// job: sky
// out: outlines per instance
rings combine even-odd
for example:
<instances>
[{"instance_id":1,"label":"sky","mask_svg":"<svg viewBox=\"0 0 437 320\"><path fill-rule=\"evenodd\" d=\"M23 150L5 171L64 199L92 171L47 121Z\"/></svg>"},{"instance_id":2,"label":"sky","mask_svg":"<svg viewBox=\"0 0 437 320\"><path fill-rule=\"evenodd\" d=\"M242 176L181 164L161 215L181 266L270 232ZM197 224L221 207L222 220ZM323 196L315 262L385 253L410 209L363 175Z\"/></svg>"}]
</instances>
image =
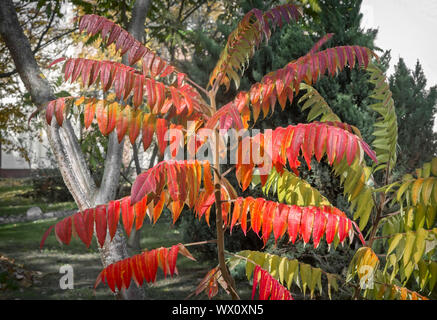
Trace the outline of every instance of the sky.
<instances>
[{"instance_id":1,"label":"sky","mask_svg":"<svg viewBox=\"0 0 437 320\"><path fill-rule=\"evenodd\" d=\"M427 86L437 85L437 43L436 39L437 29L437 0L363 0L361 11L363 14L362 27L367 28L376 28L379 30L375 45L383 49L391 49L391 67L388 73L391 74L394 70L394 66L398 61L401 56L411 70L414 67L418 58L422 66L425 74L428 81Z\"/></svg>"},{"instance_id":2,"label":"sky","mask_svg":"<svg viewBox=\"0 0 437 320\"><path fill-rule=\"evenodd\" d=\"M363 0L361 10L363 14L362 25L363 28L375 28L379 30L376 41L376 45L384 50L391 49L391 61L388 75L394 72L394 66L402 56L409 69L413 69L418 59L421 64L427 80L427 88L437 85L437 6L437 0ZM434 124L434 131L437 132L437 119Z\"/></svg>"}]
</instances>

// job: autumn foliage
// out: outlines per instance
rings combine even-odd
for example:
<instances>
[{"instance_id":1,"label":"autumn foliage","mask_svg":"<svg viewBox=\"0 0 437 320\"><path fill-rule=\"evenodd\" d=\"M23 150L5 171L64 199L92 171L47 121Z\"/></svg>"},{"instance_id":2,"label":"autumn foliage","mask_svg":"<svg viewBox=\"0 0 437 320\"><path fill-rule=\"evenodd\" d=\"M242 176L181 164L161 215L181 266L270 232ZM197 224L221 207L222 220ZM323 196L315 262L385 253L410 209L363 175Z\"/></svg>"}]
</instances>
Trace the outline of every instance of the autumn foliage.
<instances>
[{"instance_id":1,"label":"autumn foliage","mask_svg":"<svg viewBox=\"0 0 437 320\"><path fill-rule=\"evenodd\" d=\"M118 62L73 58L57 59L55 63L63 62L64 81L79 82L85 88L94 86L115 94L116 99L108 100L89 97L66 97L51 101L45 110L47 123L61 125L71 107L77 107L83 112L86 129L96 120L101 133L105 136L115 131L120 141L127 136L132 144L140 137L146 151L156 136L160 154L167 158L136 177L130 196L79 212L60 221L44 233L41 248L52 229L60 243L68 244L75 235L89 248L94 234L100 246L113 239L118 224L122 223L127 235L142 226L146 217L154 224L167 206L175 223L185 206L209 224L211 209L216 210L219 266L208 273L199 285L196 294L204 292L211 298L218 293L218 283L234 298L238 297L225 265L221 225L230 229L241 228L244 234L252 230L266 243L273 236L275 243L287 234L288 242L312 242L316 249L323 240L332 248L359 237L360 247L351 262L346 283L369 276L375 281L372 289L365 287L358 291L368 298L423 299L422 295L403 287L413 272L423 290L427 283L431 293L437 280L436 263L430 259L432 251L425 252L425 241L436 238L435 222L437 165L435 161L414 178L411 174L401 182L387 183L377 190L373 183L373 173L384 170L387 180L396 162L397 119L384 74L377 68L377 55L366 47L344 46L319 50L335 35L329 34L321 38L307 54L266 75L246 92L241 91L225 105L216 107L215 95L222 85L228 90L232 81L239 87L240 71L262 41L268 41L273 30L300 18L301 10L292 4L286 4L265 12L255 9L248 12L232 33L209 79L208 88L203 89L111 21L95 15L85 15L79 19L79 30L92 36L99 34L106 46L114 44L120 55L127 55L130 67ZM316 287L322 292L321 275L327 276L329 296L341 277L293 260L260 253L234 254L231 260L246 263L248 279L253 276L253 299L258 288L259 299L293 300L289 287L295 282L304 292L309 286L312 297ZM374 139L370 145L364 141L358 129L342 122L312 85L325 76L334 76L346 68L358 68L369 73L371 82L375 85L373 97L376 103L368 107L376 113ZM241 139L233 147L238 156L234 174L243 192L258 178L265 191L275 189L281 202L267 200L263 198L241 197L220 169L220 130L250 130L250 125L273 113L277 104L283 109L299 95L303 110L309 110L312 122L271 129L271 141L265 133ZM112 291L128 288L132 279L137 286L155 281L158 269L162 269L164 276L177 274L176 262L178 253L194 259L183 244L169 248L153 249L107 266L99 275L96 284L106 283ZM299 169L303 160L311 170L313 161L326 162L340 179L347 199L351 205L349 212L344 212L326 202L321 195L299 178ZM397 225L391 229L383 223L383 235L388 241L387 262L384 270L371 246L381 225L381 212L394 190L398 190L393 200L401 204ZM194 153L209 142L216 156L213 160L174 160L175 150L165 153L169 145L187 146L192 144ZM263 162L256 162L250 155L245 163L242 159L251 152L247 146L256 146L265 156ZM167 139L170 128L182 131L182 138ZM201 130L209 129L213 133L208 142L200 138ZM301 187L296 192L301 200L287 196L298 183ZM378 203L377 193L382 191L384 204ZM407 220L408 230L402 221L405 214L413 216ZM259 169L271 166L268 172L260 173ZM288 187L279 190L279 183ZM362 265L371 268L363 272Z\"/></svg>"}]
</instances>

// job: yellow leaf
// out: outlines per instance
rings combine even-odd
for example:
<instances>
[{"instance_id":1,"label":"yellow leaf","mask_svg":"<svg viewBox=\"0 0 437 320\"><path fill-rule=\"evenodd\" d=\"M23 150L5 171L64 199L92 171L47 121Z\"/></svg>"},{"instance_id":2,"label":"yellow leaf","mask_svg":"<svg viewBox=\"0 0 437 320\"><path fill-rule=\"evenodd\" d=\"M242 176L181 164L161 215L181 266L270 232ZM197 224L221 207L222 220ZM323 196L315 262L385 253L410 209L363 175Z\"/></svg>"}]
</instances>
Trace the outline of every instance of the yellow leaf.
<instances>
[{"instance_id":1,"label":"yellow leaf","mask_svg":"<svg viewBox=\"0 0 437 320\"><path fill-rule=\"evenodd\" d=\"M387 252L387 256L389 256L392 251L393 253L393 251L399 243L400 239L401 240L403 236L403 234L398 233L400 234L397 234L393 237L389 246L389 248Z\"/></svg>"},{"instance_id":2,"label":"yellow leaf","mask_svg":"<svg viewBox=\"0 0 437 320\"><path fill-rule=\"evenodd\" d=\"M408 231L406 235L405 252L404 250L403 259L403 265L406 266L410 260L411 256L415 241L415 233L411 231Z\"/></svg>"}]
</instances>

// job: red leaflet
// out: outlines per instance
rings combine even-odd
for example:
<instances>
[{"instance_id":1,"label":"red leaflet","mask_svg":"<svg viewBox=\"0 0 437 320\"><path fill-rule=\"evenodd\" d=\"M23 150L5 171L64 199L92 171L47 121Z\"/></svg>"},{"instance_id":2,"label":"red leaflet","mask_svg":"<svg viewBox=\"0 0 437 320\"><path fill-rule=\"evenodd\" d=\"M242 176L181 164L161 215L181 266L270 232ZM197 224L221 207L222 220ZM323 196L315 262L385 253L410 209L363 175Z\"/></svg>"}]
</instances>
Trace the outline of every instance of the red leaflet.
<instances>
[{"instance_id":1,"label":"red leaflet","mask_svg":"<svg viewBox=\"0 0 437 320\"><path fill-rule=\"evenodd\" d=\"M347 234L347 229L346 231L347 225L347 219L343 217L339 217L338 232L339 239L341 244L345 238Z\"/></svg>"},{"instance_id":2,"label":"red leaflet","mask_svg":"<svg viewBox=\"0 0 437 320\"><path fill-rule=\"evenodd\" d=\"M144 149L145 150L147 150L152 142L153 136L155 129L155 118L150 114L145 114L143 118L142 129L142 141Z\"/></svg>"},{"instance_id":3,"label":"red leaflet","mask_svg":"<svg viewBox=\"0 0 437 320\"><path fill-rule=\"evenodd\" d=\"M132 269L132 273L133 279L135 283L138 287L142 286L144 279L144 277L142 273L141 262L140 255L136 255L129 259L130 265Z\"/></svg>"},{"instance_id":4,"label":"red leaflet","mask_svg":"<svg viewBox=\"0 0 437 320\"><path fill-rule=\"evenodd\" d=\"M54 112L56 101L57 100L53 100L49 102L46 109L46 120L49 125L51 125L52 119Z\"/></svg>"},{"instance_id":5,"label":"red leaflet","mask_svg":"<svg viewBox=\"0 0 437 320\"><path fill-rule=\"evenodd\" d=\"M129 138L131 143L134 144L139 134L141 128L142 118L142 113L139 109L134 111L130 113L129 126L129 130L128 128L129 134Z\"/></svg>"},{"instance_id":6,"label":"red leaflet","mask_svg":"<svg viewBox=\"0 0 437 320\"><path fill-rule=\"evenodd\" d=\"M171 209L173 220L173 224L176 222L180 215L184 206L184 202L182 201L173 201L171 205Z\"/></svg>"},{"instance_id":7,"label":"red leaflet","mask_svg":"<svg viewBox=\"0 0 437 320\"><path fill-rule=\"evenodd\" d=\"M114 293L115 291L115 285L114 268L114 264L112 264L102 271L102 274L105 270L104 276L106 277L107 283L110 288ZM95 287L96 287L98 283L96 281Z\"/></svg>"},{"instance_id":8,"label":"red leaflet","mask_svg":"<svg viewBox=\"0 0 437 320\"><path fill-rule=\"evenodd\" d=\"M338 222L338 218L336 215L332 214L331 214L327 216L326 231L326 242L329 244L331 244L334 239L337 229Z\"/></svg>"},{"instance_id":9,"label":"red leaflet","mask_svg":"<svg viewBox=\"0 0 437 320\"><path fill-rule=\"evenodd\" d=\"M151 67L151 70L150 70L152 77L159 75L165 66L165 62L164 61L157 57L156 56Z\"/></svg>"},{"instance_id":10,"label":"red leaflet","mask_svg":"<svg viewBox=\"0 0 437 320\"><path fill-rule=\"evenodd\" d=\"M315 44L309 52L310 55L316 53L327 41L331 39L334 34L333 33L329 33L327 34L315 43Z\"/></svg>"},{"instance_id":11,"label":"red leaflet","mask_svg":"<svg viewBox=\"0 0 437 320\"><path fill-rule=\"evenodd\" d=\"M119 111L119 106L116 102L109 104L107 107L108 113L108 117L107 132L109 133L113 131L116 125L117 119L120 112Z\"/></svg>"},{"instance_id":12,"label":"red leaflet","mask_svg":"<svg viewBox=\"0 0 437 320\"><path fill-rule=\"evenodd\" d=\"M158 202L155 202L155 206L153 210L153 220L155 224L157 220L158 220L162 212L164 204L165 204L166 200L166 194L165 192L161 192Z\"/></svg>"},{"instance_id":13,"label":"red leaflet","mask_svg":"<svg viewBox=\"0 0 437 320\"><path fill-rule=\"evenodd\" d=\"M293 300L293 299L289 291L270 275L267 271L263 269L257 264L254 269L253 277L252 298L253 301L255 295L256 289L259 283L259 299L262 300Z\"/></svg>"},{"instance_id":14,"label":"red leaflet","mask_svg":"<svg viewBox=\"0 0 437 320\"><path fill-rule=\"evenodd\" d=\"M90 86L96 82L101 72L101 68L102 62L98 61L92 61L91 59L91 62L93 66L91 70L88 86Z\"/></svg>"},{"instance_id":15,"label":"red leaflet","mask_svg":"<svg viewBox=\"0 0 437 320\"><path fill-rule=\"evenodd\" d=\"M115 92L116 94L116 98L119 100L121 100L124 95L126 81L127 75L128 73L123 70L124 69L119 68L115 74L114 85Z\"/></svg>"},{"instance_id":16,"label":"red leaflet","mask_svg":"<svg viewBox=\"0 0 437 320\"><path fill-rule=\"evenodd\" d=\"M306 127L305 131L304 142L302 145L302 149L304 157L308 166L309 170L311 170L311 159L314 151L314 147L315 143L317 130L315 125L311 124L310 124Z\"/></svg>"},{"instance_id":17,"label":"red leaflet","mask_svg":"<svg viewBox=\"0 0 437 320\"><path fill-rule=\"evenodd\" d=\"M317 55L315 55L311 57L309 65L311 73L311 79L312 83L313 83L317 82L319 74L319 60Z\"/></svg>"},{"instance_id":18,"label":"red leaflet","mask_svg":"<svg viewBox=\"0 0 437 320\"><path fill-rule=\"evenodd\" d=\"M355 65L355 60L353 52L351 47L347 46L344 47L346 54L346 58L347 56L348 63L352 69Z\"/></svg>"},{"instance_id":19,"label":"red leaflet","mask_svg":"<svg viewBox=\"0 0 437 320\"><path fill-rule=\"evenodd\" d=\"M329 127L328 129L330 133L330 134L327 140L326 147L326 151L328 159L328 164L332 165L334 161L336 156L337 140L337 136L338 130L335 129L337 128Z\"/></svg>"},{"instance_id":20,"label":"red leaflet","mask_svg":"<svg viewBox=\"0 0 437 320\"><path fill-rule=\"evenodd\" d=\"M269 112L270 102L270 96L271 96L274 89L274 84L270 82L263 85L263 92L262 105L263 117L266 118ZM272 107L273 109L273 104Z\"/></svg>"},{"instance_id":21,"label":"red leaflet","mask_svg":"<svg viewBox=\"0 0 437 320\"><path fill-rule=\"evenodd\" d=\"M338 133L337 140L337 146L336 163L340 163L343 158L344 158L344 154L346 150L347 138L347 134L344 132L339 131Z\"/></svg>"},{"instance_id":22,"label":"red leaflet","mask_svg":"<svg viewBox=\"0 0 437 320\"><path fill-rule=\"evenodd\" d=\"M267 206L266 204L263 214L262 223L262 238L265 246L270 236L273 227L272 222L273 218L275 214L278 210L277 209L278 203L274 202L267 202Z\"/></svg>"},{"instance_id":23,"label":"red leaflet","mask_svg":"<svg viewBox=\"0 0 437 320\"><path fill-rule=\"evenodd\" d=\"M158 143L159 153L162 157L163 156L167 145L167 141L165 140L165 136L168 126L167 121L166 119L158 118L156 122L156 132Z\"/></svg>"},{"instance_id":24,"label":"red leaflet","mask_svg":"<svg viewBox=\"0 0 437 320\"><path fill-rule=\"evenodd\" d=\"M103 247L106 237L107 227L107 223L106 206L104 205L100 205L96 207L95 214L96 233L99 245L101 246L99 247Z\"/></svg>"},{"instance_id":25,"label":"red leaflet","mask_svg":"<svg viewBox=\"0 0 437 320\"><path fill-rule=\"evenodd\" d=\"M145 216L147 209L147 194L142 200L138 202L134 205L135 215L135 224L136 230L138 230L142 227Z\"/></svg>"},{"instance_id":26,"label":"red leaflet","mask_svg":"<svg viewBox=\"0 0 437 320\"><path fill-rule=\"evenodd\" d=\"M337 66L335 56L335 49L331 48L330 48L326 50L327 59L328 63L328 70L331 76L334 76L336 72Z\"/></svg>"},{"instance_id":27,"label":"red leaflet","mask_svg":"<svg viewBox=\"0 0 437 320\"><path fill-rule=\"evenodd\" d=\"M87 209L82 213L83 215L83 219L86 236L86 240L85 245L86 245L88 249L90 245L91 244L94 231L94 213L95 209L93 208L89 208L91 209Z\"/></svg>"},{"instance_id":28,"label":"red leaflet","mask_svg":"<svg viewBox=\"0 0 437 320\"><path fill-rule=\"evenodd\" d=\"M105 92L110 89L109 88L112 83L113 78L112 80L111 74L112 64L110 63L101 63L100 66L100 74L101 86Z\"/></svg>"},{"instance_id":29,"label":"red leaflet","mask_svg":"<svg viewBox=\"0 0 437 320\"><path fill-rule=\"evenodd\" d=\"M134 208L131 204L131 198L129 197L123 197L121 201L121 212L123 224L128 237L129 237L132 229L134 218Z\"/></svg>"},{"instance_id":30,"label":"red leaflet","mask_svg":"<svg viewBox=\"0 0 437 320\"><path fill-rule=\"evenodd\" d=\"M358 146L357 140L356 139L355 140L353 135L348 135L348 138L346 152L346 156L348 164L351 165L356 157Z\"/></svg>"},{"instance_id":31,"label":"red leaflet","mask_svg":"<svg viewBox=\"0 0 437 320\"><path fill-rule=\"evenodd\" d=\"M108 111L104 104L104 101L100 100L97 102L96 109L96 116L99 128L99 129L104 136L108 135Z\"/></svg>"},{"instance_id":32,"label":"red leaflet","mask_svg":"<svg viewBox=\"0 0 437 320\"><path fill-rule=\"evenodd\" d=\"M169 65L167 65L164 70L161 74L160 77L165 77L174 72L174 67Z\"/></svg>"},{"instance_id":33,"label":"red leaflet","mask_svg":"<svg viewBox=\"0 0 437 320\"><path fill-rule=\"evenodd\" d=\"M346 64L345 52L344 47L335 47L339 63L339 67L341 71L345 66Z\"/></svg>"},{"instance_id":34,"label":"red leaflet","mask_svg":"<svg viewBox=\"0 0 437 320\"><path fill-rule=\"evenodd\" d=\"M60 98L56 100L55 109L55 115L57 122L61 127L63 122L64 117L65 99L66 98Z\"/></svg>"},{"instance_id":35,"label":"red leaflet","mask_svg":"<svg viewBox=\"0 0 437 320\"><path fill-rule=\"evenodd\" d=\"M88 129L93 121L95 112L96 112L96 108L95 99L90 99L85 106L84 114L84 118L85 128Z\"/></svg>"},{"instance_id":36,"label":"red leaflet","mask_svg":"<svg viewBox=\"0 0 437 320\"><path fill-rule=\"evenodd\" d=\"M199 295L203 290L207 294L209 299L210 299L215 296L218 292L218 283L217 278L221 276L221 273L219 267L216 267L209 271L196 288L196 292L195 290L196 295Z\"/></svg>"},{"instance_id":37,"label":"red leaflet","mask_svg":"<svg viewBox=\"0 0 437 320\"><path fill-rule=\"evenodd\" d=\"M247 211L250 210L251 210L253 204L254 198L250 197L248 197L244 199L244 202L240 220L242 230L245 235L246 235L247 225Z\"/></svg>"},{"instance_id":38,"label":"red leaflet","mask_svg":"<svg viewBox=\"0 0 437 320\"><path fill-rule=\"evenodd\" d=\"M51 62L48 66L48 68L51 68L53 65L65 60L67 58L63 57L59 57L61 58L58 58Z\"/></svg>"},{"instance_id":39,"label":"red leaflet","mask_svg":"<svg viewBox=\"0 0 437 320\"><path fill-rule=\"evenodd\" d=\"M232 231L233 227L238 220L240 219L242 208L242 203L243 199L241 198L237 198L234 203L233 211L232 216L230 228L230 232L232 235Z\"/></svg>"},{"instance_id":40,"label":"red leaflet","mask_svg":"<svg viewBox=\"0 0 437 320\"><path fill-rule=\"evenodd\" d=\"M289 208L288 219L288 227L289 241L290 241L294 244L298 236L301 232L301 224L302 210L301 208L294 205Z\"/></svg>"},{"instance_id":41,"label":"red leaflet","mask_svg":"<svg viewBox=\"0 0 437 320\"><path fill-rule=\"evenodd\" d=\"M173 245L175 246L172 246L168 253L168 263L170 274L173 278L174 273L176 272L177 275L176 263L177 255L179 250L179 246L177 245Z\"/></svg>"},{"instance_id":42,"label":"red leaflet","mask_svg":"<svg viewBox=\"0 0 437 320\"><path fill-rule=\"evenodd\" d=\"M106 45L108 46L114 42L115 41L116 41L122 30L119 26L114 24L110 34L107 40Z\"/></svg>"},{"instance_id":43,"label":"red leaflet","mask_svg":"<svg viewBox=\"0 0 437 320\"><path fill-rule=\"evenodd\" d=\"M72 226L71 217L67 217L59 222L55 227L55 233L59 241L68 245L70 243L72 232Z\"/></svg>"},{"instance_id":44,"label":"red leaflet","mask_svg":"<svg viewBox=\"0 0 437 320\"><path fill-rule=\"evenodd\" d=\"M65 63L63 68L64 76L64 81L67 82L71 75L73 71L74 67L75 60L70 58Z\"/></svg>"},{"instance_id":45,"label":"red leaflet","mask_svg":"<svg viewBox=\"0 0 437 320\"><path fill-rule=\"evenodd\" d=\"M82 241L82 242L86 244L88 242L88 238L85 226L84 219L84 218L81 212L79 212L75 214L74 213L73 218L74 228L76 232L76 233Z\"/></svg>"},{"instance_id":46,"label":"red leaflet","mask_svg":"<svg viewBox=\"0 0 437 320\"><path fill-rule=\"evenodd\" d=\"M326 142L328 134L328 130L327 126L323 125L319 125L321 126L317 126L316 133L317 136L315 144L315 156L317 161L320 162L320 161L324 154L326 149Z\"/></svg>"},{"instance_id":47,"label":"red leaflet","mask_svg":"<svg viewBox=\"0 0 437 320\"><path fill-rule=\"evenodd\" d=\"M205 162L203 166L203 177L204 187L207 193L209 194L213 192L214 190L214 188L212 176L209 162Z\"/></svg>"},{"instance_id":48,"label":"red leaflet","mask_svg":"<svg viewBox=\"0 0 437 320\"><path fill-rule=\"evenodd\" d=\"M257 198L254 203L252 210L250 211L251 221L251 227L256 234L259 234L262 222L262 214L264 210L265 203L266 203L265 199L261 198Z\"/></svg>"},{"instance_id":49,"label":"red leaflet","mask_svg":"<svg viewBox=\"0 0 437 320\"><path fill-rule=\"evenodd\" d=\"M322 237L325 231L325 227L327 218L323 212L317 208L316 208L314 212L314 216L313 233L312 231L314 247L317 248Z\"/></svg>"},{"instance_id":50,"label":"red leaflet","mask_svg":"<svg viewBox=\"0 0 437 320\"><path fill-rule=\"evenodd\" d=\"M310 239L313 227L314 217L314 212L313 208L309 207L305 207L307 208L304 208L302 214L300 230L304 243L308 243Z\"/></svg>"},{"instance_id":51,"label":"red leaflet","mask_svg":"<svg viewBox=\"0 0 437 320\"><path fill-rule=\"evenodd\" d=\"M376 153L362 140L360 140L361 145L365 153L376 163L378 162L376 157Z\"/></svg>"},{"instance_id":52,"label":"red leaflet","mask_svg":"<svg viewBox=\"0 0 437 320\"><path fill-rule=\"evenodd\" d=\"M164 85L160 82L156 82L155 89L155 102L153 106L153 110L151 110L155 113L157 113L161 112L161 107L162 109L165 98L165 93L166 89Z\"/></svg>"},{"instance_id":53,"label":"red leaflet","mask_svg":"<svg viewBox=\"0 0 437 320\"><path fill-rule=\"evenodd\" d=\"M91 79L92 78L90 78L93 67L93 61L88 60L84 60L84 65L82 69L81 76L82 84L84 87L88 86Z\"/></svg>"},{"instance_id":54,"label":"red leaflet","mask_svg":"<svg viewBox=\"0 0 437 320\"><path fill-rule=\"evenodd\" d=\"M145 82L145 87L147 95L147 102L150 110L153 110L155 105L156 99L156 95L155 93L156 89L156 85L154 80L152 79L146 79Z\"/></svg>"},{"instance_id":55,"label":"red leaflet","mask_svg":"<svg viewBox=\"0 0 437 320\"><path fill-rule=\"evenodd\" d=\"M275 213L273 220L273 232L275 240L275 244L277 243L277 239L282 237L284 234L286 230L287 226L287 222L289 211L289 207L283 204L279 204L279 205Z\"/></svg>"},{"instance_id":56,"label":"red leaflet","mask_svg":"<svg viewBox=\"0 0 437 320\"><path fill-rule=\"evenodd\" d=\"M130 113L131 113L131 109L129 107L125 107L122 111L118 113L118 117L116 123L116 129L118 138L118 142L121 143L128 129Z\"/></svg>"},{"instance_id":57,"label":"red leaflet","mask_svg":"<svg viewBox=\"0 0 437 320\"><path fill-rule=\"evenodd\" d=\"M119 263L114 264L113 272L114 276L115 283L119 291L123 288L123 280L121 276L121 266L123 262L122 261Z\"/></svg>"},{"instance_id":58,"label":"red leaflet","mask_svg":"<svg viewBox=\"0 0 437 320\"><path fill-rule=\"evenodd\" d=\"M178 172L179 170L177 162L167 162L166 165L167 178L168 190L171 197L173 201L183 200L181 199L180 198L180 189L179 191L180 186L178 182L179 181L178 176Z\"/></svg>"},{"instance_id":59,"label":"red leaflet","mask_svg":"<svg viewBox=\"0 0 437 320\"><path fill-rule=\"evenodd\" d=\"M169 272L168 259L167 259L169 251L167 248L161 248L157 253L158 262L158 266L162 269L164 273L164 277L166 277L167 273Z\"/></svg>"},{"instance_id":60,"label":"red leaflet","mask_svg":"<svg viewBox=\"0 0 437 320\"><path fill-rule=\"evenodd\" d=\"M122 287L127 289L130 285L132 276L132 270L130 262L130 260L126 259L120 263L120 270L122 282Z\"/></svg>"},{"instance_id":61,"label":"red leaflet","mask_svg":"<svg viewBox=\"0 0 437 320\"><path fill-rule=\"evenodd\" d=\"M299 125L295 127L292 141L290 146L288 149L288 159L290 164L295 163L299 154L299 152L302 146L305 133L305 126Z\"/></svg>"},{"instance_id":62,"label":"red leaflet","mask_svg":"<svg viewBox=\"0 0 437 320\"><path fill-rule=\"evenodd\" d=\"M134 90L133 97L133 104L135 108L139 107L142 103L144 91L144 76L142 75L135 75L134 85L133 90Z\"/></svg>"},{"instance_id":63,"label":"red leaflet","mask_svg":"<svg viewBox=\"0 0 437 320\"><path fill-rule=\"evenodd\" d=\"M116 232L117 226L119 221L120 209L120 203L117 199L117 201L110 201L108 205L107 216L109 233L111 242Z\"/></svg>"},{"instance_id":64,"label":"red leaflet","mask_svg":"<svg viewBox=\"0 0 437 320\"><path fill-rule=\"evenodd\" d=\"M150 250L123 260L114 263L105 268L99 275L96 280L94 287L95 289L101 282L105 283L105 279L112 291L115 292L115 287L116 285L118 290L129 288L132 277L137 286L141 286L144 280L147 282L155 282L157 273L159 267L163 270L165 277L169 272L172 277L177 271L176 262L178 253L182 254L191 259L194 259L188 251L182 244L171 246L170 250L162 247L157 249Z\"/></svg>"},{"instance_id":65,"label":"red leaflet","mask_svg":"<svg viewBox=\"0 0 437 320\"><path fill-rule=\"evenodd\" d=\"M125 100L127 99L131 92L133 88L136 76L135 73L131 72L125 72L125 76L124 93L122 99Z\"/></svg>"},{"instance_id":66,"label":"red leaflet","mask_svg":"<svg viewBox=\"0 0 437 320\"><path fill-rule=\"evenodd\" d=\"M167 248L164 248L160 249L156 249L152 250L147 253L147 259L149 270L148 269L149 273L150 281L155 282L156 280L156 276L158 268L158 258L157 251L166 250L167 254L168 253L168 249Z\"/></svg>"},{"instance_id":67,"label":"red leaflet","mask_svg":"<svg viewBox=\"0 0 437 320\"><path fill-rule=\"evenodd\" d=\"M75 61L73 71L72 70L71 82L75 82L79 76L81 72L84 65L84 59L80 58L77 58Z\"/></svg>"},{"instance_id":68,"label":"red leaflet","mask_svg":"<svg viewBox=\"0 0 437 320\"><path fill-rule=\"evenodd\" d=\"M151 272L150 259L156 259L156 250L153 250L149 251L146 249L140 256L141 263L142 267L142 271L144 278L145 281L149 283L153 281L152 278L153 274L151 274Z\"/></svg>"},{"instance_id":69,"label":"red leaflet","mask_svg":"<svg viewBox=\"0 0 437 320\"><path fill-rule=\"evenodd\" d=\"M262 300L268 300L268 298L271 292L272 282L272 277L270 276L266 273L262 273L261 276L261 278L259 284L259 299Z\"/></svg>"}]
</instances>

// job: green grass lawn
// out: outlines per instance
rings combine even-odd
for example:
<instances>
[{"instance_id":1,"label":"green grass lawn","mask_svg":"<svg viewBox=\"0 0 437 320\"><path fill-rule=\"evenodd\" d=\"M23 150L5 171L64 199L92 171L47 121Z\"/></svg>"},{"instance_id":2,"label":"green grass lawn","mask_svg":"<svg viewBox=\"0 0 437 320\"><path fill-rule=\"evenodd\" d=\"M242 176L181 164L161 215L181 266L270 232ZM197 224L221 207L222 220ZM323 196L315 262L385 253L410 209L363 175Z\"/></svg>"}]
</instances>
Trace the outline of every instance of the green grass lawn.
<instances>
[{"instance_id":1,"label":"green grass lawn","mask_svg":"<svg viewBox=\"0 0 437 320\"><path fill-rule=\"evenodd\" d=\"M55 224L58 220L54 218L38 221L0 225L0 255L14 259L17 264L22 264L25 269L41 273L36 282L31 287L9 286L6 290L0 285L0 299L53 299L57 300L78 299L115 299L107 285L102 284L95 290L93 289L95 281L102 268L95 237L89 249L79 240L73 238L69 246L59 244L53 233L48 238L43 249L39 250L39 244L42 236L49 226ZM217 261L192 261L183 256L179 255L177 263L178 275L172 278L164 278L163 273L159 271L156 282L152 284L144 284L144 288L147 299L184 299L189 295L194 292L198 284L208 271L217 265ZM38 206L45 212L58 210L75 209L76 205L72 202L62 203L45 203L29 196L32 190L31 185L26 184L24 180L0 179L0 215L24 214L29 207ZM163 246L168 247L184 241L180 230L172 224L169 213L162 215L159 221L154 225L150 224L146 218L141 234L140 244L142 249L151 249ZM62 290L58 284L63 274L59 273L60 267L66 264L72 265L74 272L74 290ZM247 281L243 281L238 287L241 298L250 298L251 287ZM190 299L207 299L207 295L203 293L198 296L193 295ZM216 299L229 299L222 289ZM0 284L6 275L0 273ZM131 256L137 252L130 252ZM188 248L191 252L193 247Z\"/></svg>"},{"instance_id":2,"label":"green grass lawn","mask_svg":"<svg viewBox=\"0 0 437 320\"><path fill-rule=\"evenodd\" d=\"M102 283L94 292L93 285L101 269L101 264L95 239L88 250L79 239L73 239L69 246L59 244L53 234L49 236L42 251L38 250L41 237L46 229L57 221L55 218L46 220L14 224L0 225L0 254L13 258L27 270L38 271L42 273L42 277L39 282L28 288L17 288L13 290L0 290L0 299L114 299L108 287ZM217 262L195 262L179 255L177 265L179 274L173 278L165 278L160 270L155 284L145 284L146 299L185 299L196 287L205 275ZM141 247L150 249L163 246L167 247L181 242L182 237L178 229L173 227L168 217L162 217L155 225L145 224L141 234ZM59 281L62 275L59 271L60 267L66 264L72 265L74 272L74 290L60 290ZM249 283L245 282L242 287L243 296L248 296L250 291ZM204 293L200 295L191 297L191 299L208 299ZM223 292L217 296L218 299L229 299Z\"/></svg>"},{"instance_id":3,"label":"green grass lawn","mask_svg":"<svg viewBox=\"0 0 437 320\"><path fill-rule=\"evenodd\" d=\"M57 211L60 210L72 210L77 208L76 204L72 202L49 203L40 199L35 199L32 195L32 186L28 179L0 179L0 216L8 216L21 214L25 214L27 210L31 207L37 206L41 208L43 212Z\"/></svg>"}]
</instances>

